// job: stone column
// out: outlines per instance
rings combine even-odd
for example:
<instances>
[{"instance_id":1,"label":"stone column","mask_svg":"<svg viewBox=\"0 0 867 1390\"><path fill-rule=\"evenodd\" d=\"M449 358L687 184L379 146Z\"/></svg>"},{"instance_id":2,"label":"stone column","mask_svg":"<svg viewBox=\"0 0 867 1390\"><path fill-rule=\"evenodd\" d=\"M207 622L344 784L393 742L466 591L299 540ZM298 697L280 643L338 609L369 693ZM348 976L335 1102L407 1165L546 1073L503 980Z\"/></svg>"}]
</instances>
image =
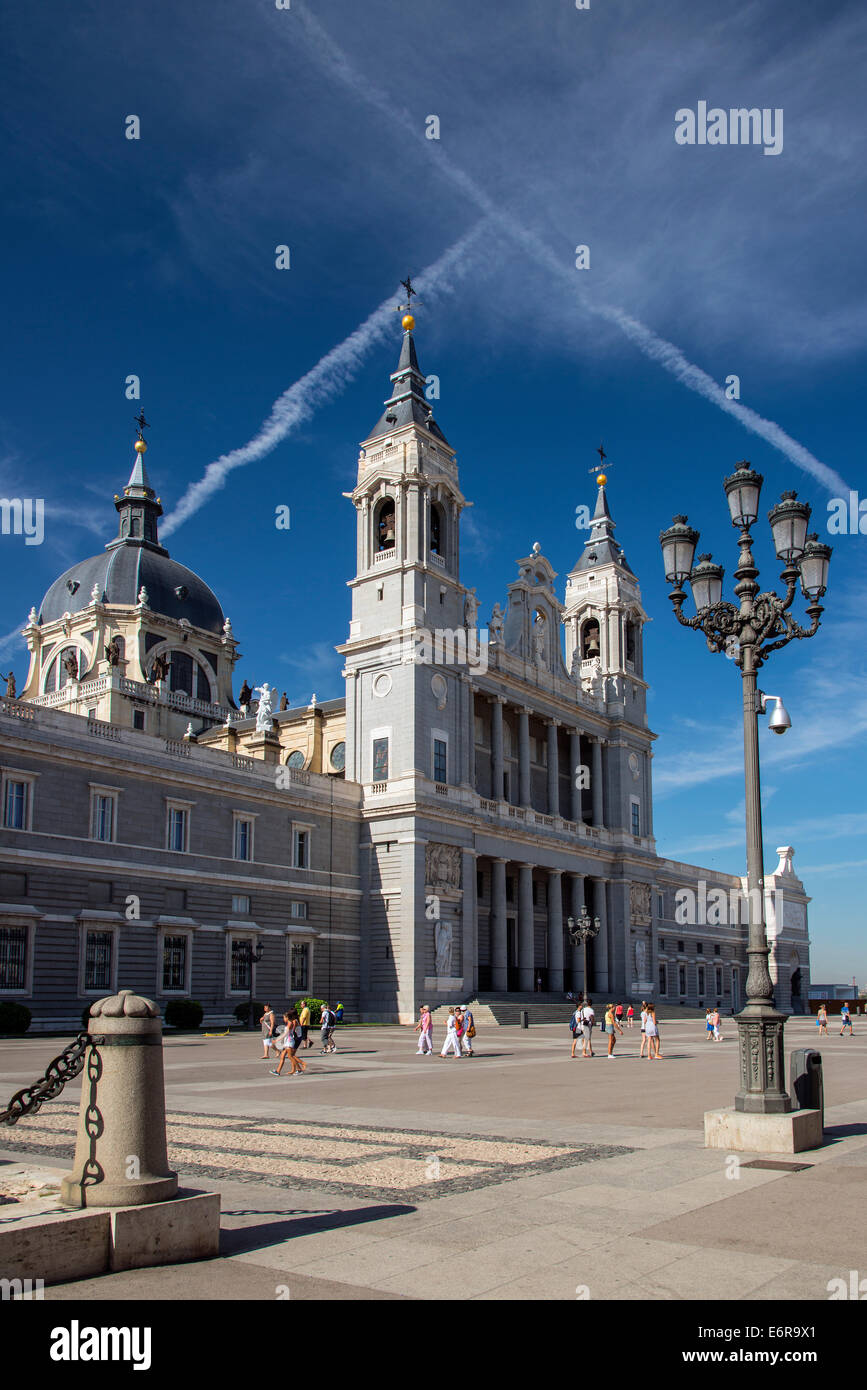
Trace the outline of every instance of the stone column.
<instances>
[{"instance_id":1,"label":"stone column","mask_svg":"<svg viewBox=\"0 0 867 1390\"><path fill-rule=\"evenodd\" d=\"M549 868L547 889L548 897L548 991L562 991L564 987L564 950L562 904L562 870Z\"/></svg>"},{"instance_id":2,"label":"stone column","mask_svg":"<svg viewBox=\"0 0 867 1390\"><path fill-rule=\"evenodd\" d=\"M578 786L578 770L581 763L580 740L580 732L576 729L569 730L570 750L570 819L580 824L582 819L581 806L581 791Z\"/></svg>"},{"instance_id":3,"label":"stone column","mask_svg":"<svg viewBox=\"0 0 867 1390\"><path fill-rule=\"evenodd\" d=\"M590 916L598 916L600 920L600 931L594 942L596 966L594 986L597 990L607 994L610 989L609 970L609 944L606 879L594 876L592 880L594 890L593 905L590 909Z\"/></svg>"},{"instance_id":4,"label":"stone column","mask_svg":"<svg viewBox=\"0 0 867 1390\"><path fill-rule=\"evenodd\" d=\"M530 780L529 720L529 711L525 706L518 710L519 728L519 788L518 803L522 808L531 806Z\"/></svg>"},{"instance_id":5,"label":"stone column","mask_svg":"<svg viewBox=\"0 0 867 1390\"><path fill-rule=\"evenodd\" d=\"M571 949L571 989L576 992L589 993L583 974L583 946L572 944ZM577 920L582 914L582 909L585 905L585 876L579 873L571 874L571 900L570 915Z\"/></svg>"},{"instance_id":6,"label":"stone column","mask_svg":"<svg viewBox=\"0 0 867 1390\"><path fill-rule=\"evenodd\" d=\"M89 1028L92 1036L103 1040L89 1048L84 1071L73 1170L61 1180L61 1199L71 1207L126 1207L165 1201L177 1195L179 1179L168 1167L161 1020L155 1003L123 989L116 995L97 1000L91 1007Z\"/></svg>"},{"instance_id":7,"label":"stone column","mask_svg":"<svg viewBox=\"0 0 867 1390\"><path fill-rule=\"evenodd\" d=\"M532 876L533 866L522 862L519 866L518 940L519 990L524 991L534 991L534 915L532 889Z\"/></svg>"},{"instance_id":8,"label":"stone column","mask_svg":"<svg viewBox=\"0 0 867 1390\"><path fill-rule=\"evenodd\" d=\"M653 836L652 776L652 761L653 753L649 751L644 754L643 766L644 770L646 833L649 837Z\"/></svg>"},{"instance_id":9,"label":"stone column","mask_svg":"<svg viewBox=\"0 0 867 1390\"><path fill-rule=\"evenodd\" d=\"M552 720L548 723L547 732L547 753L548 757L547 780L548 814L558 817L560 813L559 800L559 760L558 737L559 721Z\"/></svg>"},{"instance_id":10,"label":"stone column","mask_svg":"<svg viewBox=\"0 0 867 1390\"><path fill-rule=\"evenodd\" d=\"M475 686L468 680L467 685L468 715L467 720L468 727L467 780L472 790L476 791L475 755Z\"/></svg>"},{"instance_id":11,"label":"stone column","mask_svg":"<svg viewBox=\"0 0 867 1390\"><path fill-rule=\"evenodd\" d=\"M507 914L506 891L506 859L496 857L491 859L492 877L491 951L492 987L495 992L506 992L508 988L507 959Z\"/></svg>"},{"instance_id":12,"label":"stone column","mask_svg":"<svg viewBox=\"0 0 867 1390\"><path fill-rule=\"evenodd\" d=\"M474 997L478 988L478 922L476 868L477 858L474 850L463 849L462 854L462 941L463 945L462 958L463 990L470 997Z\"/></svg>"},{"instance_id":13,"label":"stone column","mask_svg":"<svg viewBox=\"0 0 867 1390\"><path fill-rule=\"evenodd\" d=\"M600 738L594 737L591 741L592 763L591 772L592 822L594 827L604 828L603 809L603 771L602 742Z\"/></svg>"},{"instance_id":14,"label":"stone column","mask_svg":"<svg viewBox=\"0 0 867 1390\"><path fill-rule=\"evenodd\" d=\"M504 770L503 711L505 700L497 695L492 702L492 733L491 740L492 762L492 799L499 801L504 800Z\"/></svg>"}]
</instances>

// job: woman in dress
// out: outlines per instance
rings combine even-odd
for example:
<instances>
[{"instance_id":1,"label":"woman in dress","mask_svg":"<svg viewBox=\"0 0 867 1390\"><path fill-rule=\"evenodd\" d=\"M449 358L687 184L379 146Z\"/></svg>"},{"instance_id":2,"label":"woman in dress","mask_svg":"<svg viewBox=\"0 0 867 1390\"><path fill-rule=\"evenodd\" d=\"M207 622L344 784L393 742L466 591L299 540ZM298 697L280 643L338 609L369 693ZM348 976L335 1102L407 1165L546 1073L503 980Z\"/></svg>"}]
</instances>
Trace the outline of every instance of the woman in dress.
<instances>
[{"instance_id":1,"label":"woman in dress","mask_svg":"<svg viewBox=\"0 0 867 1390\"><path fill-rule=\"evenodd\" d=\"M645 1023L645 1034L648 1045L647 1059L656 1059L661 1060L658 1023L654 1006L650 1003L647 1007L647 1015Z\"/></svg>"},{"instance_id":2,"label":"woman in dress","mask_svg":"<svg viewBox=\"0 0 867 1390\"><path fill-rule=\"evenodd\" d=\"M277 1030L276 1017L271 1005L266 1002L260 1021L264 1053L262 1060L268 1060L270 1053L270 1040L274 1037Z\"/></svg>"}]
</instances>

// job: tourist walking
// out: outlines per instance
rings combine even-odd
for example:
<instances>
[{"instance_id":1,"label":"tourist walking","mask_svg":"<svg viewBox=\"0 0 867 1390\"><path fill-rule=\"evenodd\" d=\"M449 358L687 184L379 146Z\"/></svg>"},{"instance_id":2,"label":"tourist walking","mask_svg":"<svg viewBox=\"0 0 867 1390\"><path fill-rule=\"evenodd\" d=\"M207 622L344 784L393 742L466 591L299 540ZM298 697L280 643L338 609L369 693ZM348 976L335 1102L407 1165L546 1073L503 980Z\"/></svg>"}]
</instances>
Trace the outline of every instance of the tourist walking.
<instances>
[{"instance_id":1,"label":"tourist walking","mask_svg":"<svg viewBox=\"0 0 867 1390\"><path fill-rule=\"evenodd\" d=\"M607 1055L610 1060L613 1056L616 1040L616 1032L622 1033L622 1029L617 1021L615 1006L612 1004L607 1004L605 1014L605 1029L608 1039L608 1050Z\"/></svg>"},{"instance_id":2,"label":"tourist walking","mask_svg":"<svg viewBox=\"0 0 867 1390\"><path fill-rule=\"evenodd\" d=\"M646 1002L642 1000L640 1017L641 1035L640 1058L645 1055L645 1046L647 1041L646 1032L646 1022L648 1015L648 1006Z\"/></svg>"},{"instance_id":3,"label":"tourist walking","mask_svg":"<svg viewBox=\"0 0 867 1390\"><path fill-rule=\"evenodd\" d=\"M291 1075L303 1074L306 1070L306 1063L299 1058L297 1054L302 1041L301 1027L297 1014L284 1014L285 1030L276 1040L276 1045L280 1051L280 1058L276 1069L272 1069L272 1074L280 1076L287 1055L290 1059Z\"/></svg>"},{"instance_id":4,"label":"tourist walking","mask_svg":"<svg viewBox=\"0 0 867 1390\"><path fill-rule=\"evenodd\" d=\"M582 1009L580 1005L577 1005L570 1018L569 1027L572 1035L571 1056L574 1060L576 1053L576 1048L579 1038L583 1037L582 1018Z\"/></svg>"},{"instance_id":5,"label":"tourist walking","mask_svg":"<svg viewBox=\"0 0 867 1390\"><path fill-rule=\"evenodd\" d=\"M595 1023L595 1014L590 1000L586 999L581 1011L583 1045L582 1046L582 1057L593 1057L592 1042L592 1030Z\"/></svg>"},{"instance_id":6,"label":"tourist walking","mask_svg":"<svg viewBox=\"0 0 867 1390\"><path fill-rule=\"evenodd\" d=\"M817 1017L818 1036L824 1035L829 1036L828 1029L828 1016L827 1009L824 1003L819 1006Z\"/></svg>"},{"instance_id":7,"label":"tourist walking","mask_svg":"<svg viewBox=\"0 0 867 1390\"><path fill-rule=\"evenodd\" d=\"M706 1042L711 1040L713 1034L712 1011L709 1006L706 1010L706 1016L705 1020L706 1024Z\"/></svg>"},{"instance_id":8,"label":"tourist walking","mask_svg":"<svg viewBox=\"0 0 867 1390\"><path fill-rule=\"evenodd\" d=\"M615 1019L622 1032L623 1020L623 1016L624 1012L622 1003L618 1002L615 1009Z\"/></svg>"},{"instance_id":9,"label":"tourist walking","mask_svg":"<svg viewBox=\"0 0 867 1390\"><path fill-rule=\"evenodd\" d=\"M320 1031L322 1054L331 1053L337 1051L333 1036L336 1020L334 1013L327 1002L323 1004L320 1022Z\"/></svg>"},{"instance_id":10,"label":"tourist walking","mask_svg":"<svg viewBox=\"0 0 867 1390\"><path fill-rule=\"evenodd\" d=\"M418 1055L430 1055L432 1051L432 1017L429 1006L425 1004L421 1006L419 1021L415 1027L415 1031L419 1034L419 1041L417 1051Z\"/></svg>"},{"instance_id":11,"label":"tourist walking","mask_svg":"<svg viewBox=\"0 0 867 1390\"><path fill-rule=\"evenodd\" d=\"M298 1013L302 1036L302 1047L305 1049L312 1047L312 1041L308 1037L311 1014L309 1007L306 1000L301 1000L298 1004Z\"/></svg>"},{"instance_id":12,"label":"tourist walking","mask_svg":"<svg viewBox=\"0 0 867 1390\"><path fill-rule=\"evenodd\" d=\"M645 1035L648 1046L647 1059L661 1059L659 1036L659 1029L655 1009L652 1005L648 1005L645 1023Z\"/></svg>"},{"instance_id":13,"label":"tourist walking","mask_svg":"<svg viewBox=\"0 0 867 1390\"><path fill-rule=\"evenodd\" d=\"M840 1036L843 1036L845 1030L847 1027L851 1037L853 1033L850 1010L848 1002L844 1002L841 1009L841 1025Z\"/></svg>"},{"instance_id":14,"label":"tourist walking","mask_svg":"<svg viewBox=\"0 0 867 1390\"><path fill-rule=\"evenodd\" d=\"M713 1030L714 1041L718 1042L722 1040L721 1029L721 1016L718 1004L711 1014L711 1022Z\"/></svg>"},{"instance_id":15,"label":"tourist walking","mask_svg":"<svg viewBox=\"0 0 867 1390\"><path fill-rule=\"evenodd\" d=\"M634 1026L634 1009L631 1003L628 1006L626 1016L626 1024L627 1028L632 1029Z\"/></svg>"},{"instance_id":16,"label":"tourist walking","mask_svg":"<svg viewBox=\"0 0 867 1390\"><path fill-rule=\"evenodd\" d=\"M454 1008L450 1008L447 1020L446 1035L440 1056L444 1059L451 1050L457 1058L461 1058L461 1047L457 1029L457 1022Z\"/></svg>"},{"instance_id":17,"label":"tourist walking","mask_svg":"<svg viewBox=\"0 0 867 1390\"><path fill-rule=\"evenodd\" d=\"M270 1041L275 1035L277 1031L277 1025L276 1016L270 1004L266 1003L260 1021L264 1053L262 1060L270 1060Z\"/></svg>"},{"instance_id":18,"label":"tourist walking","mask_svg":"<svg viewBox=\"0 0 867 1390\"><path fill-rule=\"evenodd\" d=\"M463 1006L462 1014L463 1018L463 1029L461 1039L461 1044L465 1055L471 1056L475 1055L472 1044L472 1040L476 1034L474 1019L469 1004Z\"/></svg>"}]
</instances>

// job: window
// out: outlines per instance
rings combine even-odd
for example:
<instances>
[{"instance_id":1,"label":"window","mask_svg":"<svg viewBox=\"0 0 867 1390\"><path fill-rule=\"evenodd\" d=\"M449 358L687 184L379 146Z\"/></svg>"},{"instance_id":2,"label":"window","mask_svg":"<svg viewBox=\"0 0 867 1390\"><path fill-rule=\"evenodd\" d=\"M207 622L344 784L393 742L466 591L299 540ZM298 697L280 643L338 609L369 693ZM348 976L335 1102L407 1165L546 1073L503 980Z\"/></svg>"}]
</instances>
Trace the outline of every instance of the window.
<instances>
[{"instance_id":1,"label":"window","mask_svg":"<svg viewBox=\"0 0 867 1390\"><path fill-rule=\"evenodd\" d=\"M665 952L665 940L660 937L659 944L659 948L660 952Z\"/></svg>"},{"instance_id":2,"label":"window","mask_svg":"<svg viewBox=\"0 0 867 1390\"><path fill-rule=\"evenodd\" d=\"M133 726L134 730L144 731L145 727L145 711L136 708L133 712Z\"/></svg>"},{"instance_id":3,"label":"window","mask_svg":"<svg viewBox=\"0 0 867 1390\"><path fill-rule=\"evenodd\" d=\"M433 777L435 782L442 783L447 783L447 745L445 741L439 738L433 738Z\"/></svg>"},{"instance_id":4,"label":"window","mask_svg":"<svg viewBox=\"0 0 867 1390\"><path fill-rule=\"evenodd\" d=\"M721 998L723 990L722 977L722 970L720 966L715 966L715 989L717 997Z\"/></svg>"},{"instance_id":5,"label":"window","mask_svg":"<svg viewBox=\"0 0 867 1390\"><path fill-rule=\"evenodd\" d=\"M87 718L92 721L97 719L98 709L95 707L87 709Z\"/></svg>"},{"instance_id":6,"label":"window","mask_svg":"<svg viewBox=\"0 0 867 1390\"><path fill-rule=\"evenodd\" d=\"M112 931L87 930L85 936L84 991L106 991L111 989L111 983L113 948L113 935Z\"/></svg>"},{"instance_id":7,"label":"window","mask_svg":"<svg viewBox=\"0 0 867 1390\"><path fill-rule=\"evenodd\" d=\"M431 505L430 524L430 546L431 552L438 555L442 555L442 544L443 526L441 508L436 504Z\"/></svg>"},{"instance_id":8,"label":"window","mask_svg":"<svg viewBox=\"0 0 867 1390\"><path fill-rule=\"evenodd\" d=\"M632 834L637 837L641 835L640 818L640 804L636 799L631 799L631 820Z\"/></svg>"},{"instance_id":9,"label":"window","mask_svg":"<svg viewBox=\"0 0 867 1390\"><path fill-rule=\"evenodd\" d=\"M678 940L677 945L677 950L679 954L685 954L685 944L683 940Z\"/></svg>"},{"instance_id":10,"label":"window","mask_svg":"<svg viewBox=\"0 0 867 1390\"><path fill-rule=\"evenodd\" d=\"M4 788L4 828L23 830L29 828L29 801L30 783L25 780L14 780L10 778L5 781Z\"/></svg>"},{"instance_id":11,"label":"window","mask_svg":"<svg viewBox=\"0 0 867 1390\"><path fill-rule=\"evenodd\" d=\"M718 943L714 947L714 956L721 956L721 947Z\"/></svg>"},{"instance_id":12,"label":"window","mask_svg":"<svg viewBox=\"0 0 867 1390\"><path fill-rule=\"evenodd\" d=\"M251 909L251 901L249 896L245 895L234 895L232 898L232 911L233 915L250 915Z\"/></svg>"},{"instance_id":13,"label":"window","mask_svg":"<svg viewBox=\"0 0 867 1390\"><path fill-rule=\"evenodd\" d=\"M23 926L0 927L0 992L7 991L23 992L26 988L27 944L27 928Z\"/></svg>"},{"instance_id":14,"label":"window","mask_svg":"<svg viewBox=\"0 0 867 1390\"><path fill-rule=\"evenodd\" d=\"M663 963L659 963L659 991L661 996L667 996L667 966Z\"/></svg>"},{"instance_id":15,"label":"window","mask_svg":"<svg viewBox=\"0 0 867 1390\"><path fill-rule=\"evenodd\" d=\"M703 955L703 943L700 941L696 943L696 954L699 956Z\"/></svg>"},{"instance_id":16,"label":"window","mask_svg":"<svg viewBox=\"0 0 867 1390\"><path fill-rule=\"evenodd\" d=\"M377 782L383 782L388 780L389 772L389 741L388 737L373 738L372 755L372 781Z\"/></svg>"},{"instance_id":17,"label":"window","mask_svg":"<svg viewBox=\"0 0 867 1390\"><path fill-rule=\"evenodd\" d=\"M395 543L395 507L393 499L387 497L380 505L375 523L375 534L377 549L381 551L394 549Z\"/></svg>"},{"instance_id":18,"label":"window","mask_svg":"<svg viewBox=\"0 0 867 1390\"><path fill-rule=\"evenodd\" d=\"M91 784L91 839L109 843L116 840L116 812L118 793L116 789Z\"/></svg>"},{"instance_id":19,"label":"window","mask_svg":"<svg viewBox=\"0 0 867 1390\"><path fill-rule=\"evenodd\" d=\"M189 852L190 809L194 803L167 800L167 815L166 848L172 851L184 853Z\"/></svg>"},{"instance_id":20,"label":"window","mask_svg":"<svg viewBox=\"0 0 867 1390\"><path fill-rule=\"evenodd\" d=\"M310 967L310 943L291 942L290 947L290 992L294 993L306 991L309 987Z\"/></svg>"},{"instance_id":21,"label":"window","mask_svg":"<svg viewBox=\"0 0 867 1390\"><path fill-rule=\"evenodd\" d=\"M253 819L236 815L234 823L234 856L235 860L250 861L253 857Z\"/></svg>"},{"instance_id":22,"label":"window","mask_svg":"<svg viewBox=\"0 0 867 1390\"><path fill-rule=\"evenodd\" d=\"M678 983L679 993L682 997L686 995L686 967L681 964L678 968Z\"/></svg>"},{"instance_id":23,"label":"window","mask_svg":"<svg viewBox=\"0 0 867 1390\"><path fill-rule=\"evenodd\" d=\"M289 914L291 918L295 919L306 920L308 916L308 904L304 901L291 901Z\"/></svg>"},{"instance_id":24,"label":"window","mask_svg":"<svg viewBox=\"0 0 867 1390\"><path fill-rule=\"evenodd\" d=\"M252 966L249 948L251 943L245 939L233 938L231 944L231 990L237 992L249 991L251 987L251 972Z\"/></svg>"},{"instance_id":25,"label":"window","mask_svg":"<svg viewBox=\"0 0 867 1390\"><path fill-rule=\"evenodd\" d=\"M705 966L699 966L697 972L698 993L700 998L703 998L705 994Z\"/></svg>"},{"instance_id":26,"label":"window","mask_svg":"<svg viewBox=\"0 0 867 1390\"><path fill-rule=\"evenodd\" d=\"M163 939L163 954L162 987L164 992L177 991L185 991L186 985L187 938L183 935L166 935Z\"/></svg>"},{"instance_id":27,"label":"window","mask_svg":"<svg viewBox=\"0 0 867 1390\"><path fill-rule=\"evenodd\" d=\"M310 834L308 830L295 828L293 832L293 867L305 869L310 867Z\"/></svg>"}]
</instances>

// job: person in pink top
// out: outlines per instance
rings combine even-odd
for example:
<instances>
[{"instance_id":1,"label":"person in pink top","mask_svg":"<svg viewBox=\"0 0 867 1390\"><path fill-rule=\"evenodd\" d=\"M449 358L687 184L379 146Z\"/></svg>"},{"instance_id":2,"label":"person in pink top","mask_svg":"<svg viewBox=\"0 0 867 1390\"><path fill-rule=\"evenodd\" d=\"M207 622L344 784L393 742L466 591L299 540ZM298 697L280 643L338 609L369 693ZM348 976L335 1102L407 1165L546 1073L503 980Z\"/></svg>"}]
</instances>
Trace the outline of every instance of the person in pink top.
<instances>
[{"instance_id":1,"label":"person in pink top","mask_svg":"<svg viewBox=\"0 0 867 1390\"><path fill-rule=\"evenodd\" d=\"M627 1027L631 1029L634 1025L634 1009L630 1002L627 1008L626 1018L627 1022Z\"/></svg>"},{"instance_id":2,"label":"person in pink top","mask_svg":"<svg viewBox=\"0 0 867 1390\"><path fill-rule=\"evenodd\" d=\"M419 1034L419 1041L417 1053L421 1055L430 1055L432 1051L432 1016L428 1005L423 1005L421 1008L419 1021L415 1027L415 1031Z\"/></svg>"}]
</instances>

